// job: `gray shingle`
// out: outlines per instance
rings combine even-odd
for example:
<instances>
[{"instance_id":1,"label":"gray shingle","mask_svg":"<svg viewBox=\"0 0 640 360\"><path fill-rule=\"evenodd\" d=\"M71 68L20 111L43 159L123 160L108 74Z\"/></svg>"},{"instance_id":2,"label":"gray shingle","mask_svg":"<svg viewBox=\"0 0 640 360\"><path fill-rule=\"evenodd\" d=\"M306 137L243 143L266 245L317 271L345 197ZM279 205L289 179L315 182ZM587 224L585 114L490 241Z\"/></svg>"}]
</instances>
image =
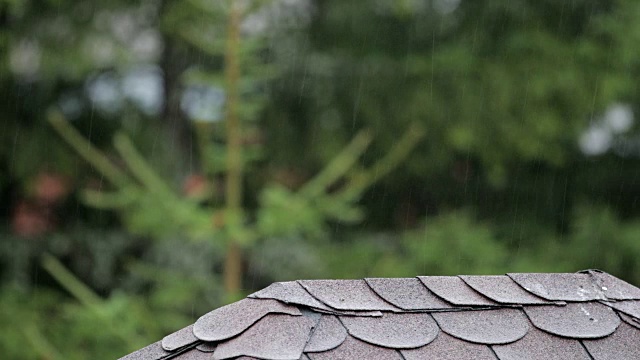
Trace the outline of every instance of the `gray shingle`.
<instances>
[{"instance_id":1,"label":"gray shingle","mask_svg":"<svg viewBox=\"0 0 640 360\"><path fill-rule=\"evenodd\" d=\"M442 331L457 338L475 343L486 344L506 344L517 340L525 336L529 328L529 323L520 309L504 308L502 309L448 312L436 312L432 314Z\"/></svg>"},{"instance_id":2,"label":"gray shingle","mask_svg":"<svg viewBox=\"0 0 640 360\"><path fill-rule=\"evenodd\" d=\"M463 280L458 277L450 276L431 276L427 277L423 276L418 277L427 288L438 296L452 304L460 306L489 306L498 305L495 302L485 297L468 286Z\"/></svg>"},{"instance_id":3,"label":"gray shingle","mask_svg":"<svg viewBox=\"0 0 640 360\"><path fill-rule=\"evenodd\" d=\"M502 304L549 304L551 302L534 295L526 291L512 280L510 277L503 275L497 276L459 276L467 285L488 298Z\"/></svg>"},{"instance_id":4,"label":"gray shingle","mask_svg":"<svg viewBox=\"0 0 640 360\"><path fill-rule=\"evenodd\" d=\"M162 341L162 348L168 351L172 351L182 347L186 346L200 340L193 334L193 324L186 327L171 334L164 337Z\"/></svg>"},{"instance_id":5,"label":"gray shingle","mask_svg":"<svg viewBox=\"0 0 640 360\"><path fill-rule=\"evenodd\" d=\"M249 298L213 311L198 319L191 334L188 327L165 337L164 346L172 351L163 350L161 341L126 356L125 360L198 360L214 358L243 360L270 359L312 360L319 359L404 359L472 360L607 359L639 359L637 346L640 327L638 300L621 300L635 297L638 289L601 272L587 271L576 274L528 274L505 276L426 277L403 279L334 280L278 283L254 294ZM541 301L534 294L544 295L552 304L532 305ZM592 358L585 357L588 347ZM566 306L556 306L560 301Z\"/></svg>"},{"instance_id":6,"label":"gray shingle","mask_svg":"<svg viewBox=\"0 0 640 360\"><path fill-rule=\"evenodd\" d=\"M640 330L623 323L615 333L605 338L594 340L584 340L583 343L595 360L636 360L640 359Z\"/></svg>"},{"instance_id":7,"label":"gray shingle","mask_svg":"<svg viewBox=\"0 0 640 360\"><path fill-rule=\"evenodd\" d=\"M416 349L404 350L400 350L406 360L423 360L427 359L448 360L496 360L497 358L487 345L476 344L461 340L451 336L441 331L437 338L431 343L425 346Z\"/></svg>"},{"instance_id":8,"label":"gray shingle","mask_svg":"<svg viewBox=\"0 0 640 360\"><path fill-rule=\"evenodd\" d=\"M636 318L634 318L623 313L618 313L618 314L622 320L628 324L637 328L640 329L640 319Z\"/></svg>"},{"instance_id":9,"label":"gray shingle","mask_svg":"<svg viewBox=\"0 0 640 360\"><path fill-rule=\"evenodd\" d=\"M439 332L438 326L429 313L405 313L401 314L391 313L385 313L382 318L360 317L341 317L340 319L348 331L350 335L366 342L379 346L397 349L405 349L423 346L434 340Z\"/></svg>"},{"instance_id":10,"label":"gray shingle","mask_svg":"<svg viewBox=\"0 0 640 360\"><path fill-rule=\"evenodd\" d=\"M360 310L369 311L373 310L390 311L397 311L399 309L388 303L381 298L368 286L364 280L344 280L340 281L326 280L304 280L299 282L311 295L325 304L333 308L340 310Z\"/></svg>"},{"instance_id":11,"label":"gray shingle","mask_svg":"<svg viewBox=\"0 0 640 360\"><path fill-rule=\"evenodd\" d=\"M206 314L199 318L194 325L193 330L194 335L198 338L207 341L220 341L232 337L241 333L250 326L269 313L281 313L293 315L301 315L300 311L296 307L287 305L275 300L270 300L248 299L249 298L224 306Z\"/></svg>"},{"instance_id":12,"label":"gray shingle","mask_svg":"<svg viewBox=\"0 0 640 360\"><path fill-rule=\"evenodd\" d=\"M179 359L182 360L211 360L211 353L204 352L200 351L196 348L194 348L190 350L183 353L179 355Z\"/></svg>"},{"instance_id":13,"label":"gray shingle","mask_svg":"<svg viewBox=\"0 0 640 360\"><path fill-rule=\"evenodd\" d=\"M597 302L590 302L586 303L570 303L564 306L526 306L524 309L529 318L536 327L540 329L556 335L572 338L584 339L593 338L597 338L609 335L614 332L620 323L620 319L614 311L610 308Z\"/></svg>"},{"instance_id":14,"label":"gray shingle","mask_svg":"<svg viewBox=\"0 0 640 360\"><path fill-rule=\"evenodd\" d=\"M382 312L377 310L373 311L355 311L333 310L327 310L329 311L318 309L314 309L320 313L332 315L355 316L381 317L382 316Z\"/></svg>"},{"instance_id":15,"label":"gray shingle","mask_svg":"<svg viewBox=\"0 0 640 360\"><path fill-rule=\"evenodd\" d=\"M320 302L308 293L298 282L292 281L288 282L280 282L272 284L266 288L247 296L250 298L271 299L278 300L287 303L301 305L324 310L332 310L324 304Z\"/></svg>"},{"instance_id":16,"label":"gray shingle","mask_svg":"<svg viewBox=\"0 0 640 360\"><path fill-rule=\"evenodd\" d=\"M626 282L600 270L588 270L587 273L591 275L594 281L607 298L615 300L640 300L640 289Z\"/></svg>"},{"instance_id":17,"label":"gray shingle","mask_svg":"<svg viewBox=\"0 0 640 360\"><path fill-rule=\"evenodd\" d=\"M604 302L602 303L628 315L638 318L640 318L640 301L634 300L628 301Z\"/></svg>"},{"instance_id":18,"label":"gray shingle","mask_svg":"<svg viewBox=\"0 0 640 360\"><path fill-rule=\"evenodd\" d=\"M305 316L294 316L283 314L269 314L263 318L240 335L218 345L214 353L213 359L223 360L240 356L249 356L262 359L283 360L297 360L302 356L304 347L308 340L312 329L315 324L312 320Z\"/></svg>"},{"instance_id":19,"label":"gray shingle","mask_svg":"<svg viewBox=\"0 0 640 360\"><path fill-rule=\"evenodd\" d=\"M304 350L306 352L318 352L330 350L340 345L347 338L347 331L337 317L330 315L323 315L316 326Z\"/></svg>"},{"instance_id":20,"label":"gray shingle","mask_svg":"<svg viewBox=\"0 0 640 360\"><path fill-rule=\"evenodd\" d=\"M564 360L568 359L577 360L590 360L589 354L585 350L578 340L564 338L545 333L532 327L527 334L527 335L518 341L504 345L494 345L493 349L500 360Z\"/></svg>"},{"instance_id":21,"label":"gray shingle","mask_svg":"<svg viewBox=\"0 0 640 360\"><path fill-rule=\"evenodd\" d=\"M208 352L210 353L215 351L216 347L215 343L207 342L203 342L205 343L198 344L196 347L199 351L204 352Z\"/></svg>"},{"instance_id":22,"label":"gray shingle","mask_svg":"<svg viewBox=\"0 0 640 360\"><path fill-rule=\"evenodd\" d=\"M306 355L312 360L403 360L399 352L395 350L369 344L348 335L346 339L339 347L326 352L310 353Z\"/></svg>"},{"instance_id":23,"label":"gray shingle","mask_svg":"<svg viewBox=\"0 0 640 360\"><path fill-rule=\"evenodd\" d=\"M118 360L157 360L172 353L166 351L162 348L161 341L158 341L147 346L137 351L127 355Z\"/></svg>"},{"instance_id":24,"label":"gray shingle","mask_svg":"<svg viewBox=\"0 0 640 360\"><path fill-rule=\"evenodd\" d=\"M365 281L380 297L392 304L402 309L409 310L422 310L445 309L453 307L439 298L432 293L423 285L421 281L416 278L369 278Z\"/></svg>"},{"instance_id":25,"label":"gray shingle","mask_svg":"<svg viewBox=\"0 0 640 360\"><path fill-rule=\"evenodd\" d=\"M553 301L583 301L602 300L606 299L604 294L594 282L589 274L581 273L540 274L506 274L510 277L517 283L526 290L542 298Z\"/></svg>"}]
</instances>

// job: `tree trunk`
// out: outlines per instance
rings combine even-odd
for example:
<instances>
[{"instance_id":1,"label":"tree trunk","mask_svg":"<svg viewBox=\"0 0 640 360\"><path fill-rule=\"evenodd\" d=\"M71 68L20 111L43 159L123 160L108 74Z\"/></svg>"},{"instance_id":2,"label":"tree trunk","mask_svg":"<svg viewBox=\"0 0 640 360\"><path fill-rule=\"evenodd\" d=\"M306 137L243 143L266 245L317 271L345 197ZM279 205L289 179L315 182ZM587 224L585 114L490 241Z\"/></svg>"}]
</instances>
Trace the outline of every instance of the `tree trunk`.
<instances>
[{"instance_id":1,"label":"tree trunk","mask_svg":"<svg viewBox=\"0 0 640 360\"><path fill-rule=\"evenodd\" d=\"M164 102L162 112L162 119L167 138L169 142L169 154L176 154L175 158L180 160L176 162L178 176L183 175L188 171L192 170L190 166L194 163L191 157L193 144L191 125L188 118L183 114L180 108L182 89L180 82L180 77L188 65L184 60L186 57L184 53L186 49L180 46L172 34L162 33L164 47L159 64L163 73L163 88ZM167 7L167 1L163 1L160 6L161 15L166 11L171 11Z\"/></svg>"},{"instance_id":2,"label":"tree trunk","mask_svg":"<svg viewBox=\"0 0 640 360\"><path fill-rule=\"evenodd\" d=\"M238 90L238 83L240 75L240 68L238 56L240 40L240 10L236 0L231 0L231 5L227 29L227 41L225 55L226 105L227 155L226 194L226 206L227 214L226 221L228 229L243 227L241 212L242 208L242 146L241 142L242 132L240 120L238 116L238 108L240 100ZM242 254L237 239L230 238L223 273L225 290L228 296L235 297L239 295L242 287Z\"/></svg>"}]
</instances>

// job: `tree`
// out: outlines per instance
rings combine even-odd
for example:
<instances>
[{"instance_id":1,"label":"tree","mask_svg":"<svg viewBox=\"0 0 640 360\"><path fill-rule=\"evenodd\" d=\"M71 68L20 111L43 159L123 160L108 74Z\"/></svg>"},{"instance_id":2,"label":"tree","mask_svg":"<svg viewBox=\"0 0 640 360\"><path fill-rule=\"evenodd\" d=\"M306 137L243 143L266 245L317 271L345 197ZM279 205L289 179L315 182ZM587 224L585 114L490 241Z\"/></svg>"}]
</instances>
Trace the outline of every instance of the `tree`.
<instances>
[{"instance_id":1,"label":"tree","mask_svg":"<svg viewBox=\"0 0 640 360\"><path fill-rule=\"evenodd\" d=\"M431 214L467 204L476 206L483 217L513 221L513 214L566 231L573 197L587 196L589 189L573 187L582 166L599 158L587 159L577 146L579 137L615 103L638 102L634 82L638 67L634 47L627 45L637 32L638 6L630 1L611 2L587 0L568 3L549 1L497 1L451 2L452 8L442 8L444 2L398 2L368 7L341 1L317 1L305 44L284 79L299 79L293 86L283 86L272 106L293 114L285 125L295 133L294 138L315 138L318 149L309 153L300 163L315 163L324 156L321 147L329 146L361 126L368 126L383 134L376 146L384 147L393 143L403 125L411 121L419 121L427 131L426 138L412 154L404 167L385 182L386 198L420 198L410 206ZM527 213L540 203L540 198L551 198L546 208ZM383 221L393 217L387 212L373 219ZM383 200L375 194L368 194L374 204ZM632 128L623 138L632 138L636 132ZM515 193L523 194L513 207ZM269 124L283 124L274 116ZM407 194L407 182L415 184ZM383 151L374 147L370 153Z\"/></svg>"},{"instance_id":2,"label":"tree","mask_svg":"<svg viewBox=\"0 0 640 360\"><path fill-rule=\"evenodd\" d=\"M197 198L181 198L152 169L125 135L116 136L114 145L132 176L121 170L70 126L59 112L49 114L49 121L62 137L83 157L111 182L116 191L110 194L102 191L84 190L84 200L95 207L120 209L126 222L141 233L156 235L186 231L195 241L213 236L215 241L224 241L227 245L224 268L224 286L230 297L237 297L242 289L242 247L269 236L298 234L304 236L313 236L323 231L326 221L357 222L363 217L356 204L364 190L399 164L408 154L422 136L422 130L416 126L409 128L394 148L368 169L354 166L372 140L372 135L363 131L318 174L295 193L278 184L267 184L260 197L261 204L255 211L255 224L250 223L242 200L243 170L249 163L243 142L245 135L239 108L251 104L241 92L241 62L256 57L254 49L246 50L242 45L240 30L242 16L250 8L244 8L235 1L229 1L224 58L226 143L224 169L224 204L202 207L202 201L211 200L212 192ZM207 129L196 128L205 133L203 149L208 150ZM262 80L250 75L246 81L253 83ZM204 164L211 163L204 151L201 155ZM213 168L206 175L216 175L222 170ZM205 48L206 40L191 40ZM344 183L336 187L338 180ZM248 47L257 46L250 42Z\"/></svg>"}]
</instances>

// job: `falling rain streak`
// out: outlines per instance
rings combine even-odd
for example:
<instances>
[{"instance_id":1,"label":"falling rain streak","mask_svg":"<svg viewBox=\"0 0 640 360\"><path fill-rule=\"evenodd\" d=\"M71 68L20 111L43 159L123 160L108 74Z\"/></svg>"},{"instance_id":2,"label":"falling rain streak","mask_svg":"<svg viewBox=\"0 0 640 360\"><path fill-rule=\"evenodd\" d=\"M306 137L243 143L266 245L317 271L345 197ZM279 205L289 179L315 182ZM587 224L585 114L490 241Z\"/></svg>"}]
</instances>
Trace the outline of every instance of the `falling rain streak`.
<instances>
[{"instance_id":1,"label":"falling rain streak","mask_svg":"<svg viewBox=\"0 0 640 360\"><path fill-rule=\"evenodd\" d=\"M339 0L111 1L0 2L0 88L0 304L0 348L8 359L55 359L116 358L195 322L196 318L270 284L297 279L334 279L572 271L598 267L637 286L640 282L640 152L639 99L640 52L635 35L640 33L640 8L634 0L605 1L375 0L360 2ZM346 346L367 347L351 339ZM624 322L625 335L634 323ZM294 325L307 328L304 318Z\"/></svg>"}]
</instances>

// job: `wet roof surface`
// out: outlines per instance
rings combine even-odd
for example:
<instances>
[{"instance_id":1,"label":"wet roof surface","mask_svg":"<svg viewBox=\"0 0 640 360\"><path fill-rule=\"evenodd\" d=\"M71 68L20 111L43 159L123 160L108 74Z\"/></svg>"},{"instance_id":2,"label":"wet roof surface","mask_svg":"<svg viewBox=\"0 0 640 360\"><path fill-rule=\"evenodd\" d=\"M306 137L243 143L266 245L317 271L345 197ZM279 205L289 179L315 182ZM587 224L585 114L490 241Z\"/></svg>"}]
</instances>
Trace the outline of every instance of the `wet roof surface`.
<instances>
[{"instance_id":1,"label":"wet roof surface","mask_svg":"<svg viewBox=\"0 0 640 360\"><path fill-rule=\"evenodd\" d=\"M543 299L528 292L518 285L507 276L502 275L500 276L459 276L466 284L478 292L483 294L492 300L502 304L543 304L552 302Z\"/></svg>"},{"instance_id":2,"label":"wet roof surface","mask_svg":"<svg viewBox=\"0 0 640 360\"><path fill-rule=\"evenodd\" d=\"M589 270L573 274L509 274L505 276L418 277L400 279L320 280L276 283L238 302L222 307L204 315L193 324L168 335L162 340L121 358L125 360L186 360L215 359L312 360L369 359L511 360L610 359L623 360L640 359L640 289L601 271Z\"/></svg>"},{"instance_id":3,"label":"wet roof surface","mask_svg":"<svg viewBox=\"0 0 640 360\"><path fill-rule=\"evenodd\" d=\"M400 308L407 310L414 310L435 309L440 308L444 309L451 308L451 304L446 302L431 292L423 285L419 279L415 278L370 278L365 279L368 285L382 298L388 302Z\"/></svg>"}]
</instances>

